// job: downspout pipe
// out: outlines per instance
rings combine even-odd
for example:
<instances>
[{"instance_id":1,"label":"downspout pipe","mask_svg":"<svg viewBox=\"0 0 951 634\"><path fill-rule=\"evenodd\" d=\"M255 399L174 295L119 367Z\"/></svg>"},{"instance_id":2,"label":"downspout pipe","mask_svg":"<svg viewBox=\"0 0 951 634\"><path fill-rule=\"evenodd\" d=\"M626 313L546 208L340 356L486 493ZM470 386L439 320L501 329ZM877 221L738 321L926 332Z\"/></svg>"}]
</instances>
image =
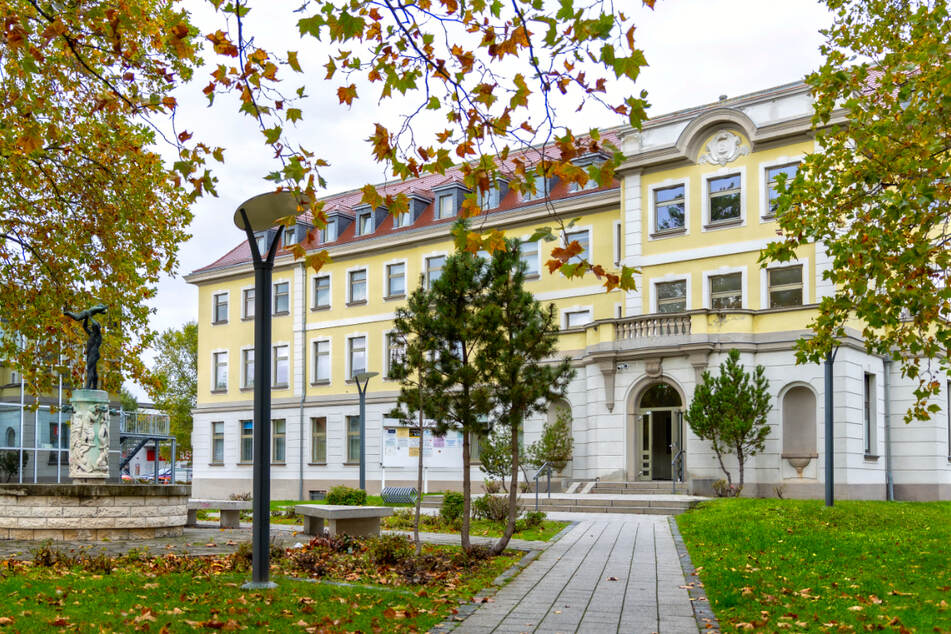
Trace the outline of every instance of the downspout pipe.
<instances>
[{"instance_id":1,"label":"downspout pipe","mask_svg":"<svg viewBox=\"0 0 951 634\"><path fill-rule=\"evenodd\" d=\"M301 366L301 397L299 405L299 488L298 499L304 502L304 467L305 445L305 425L304 408L306 397L307 381L306 377L307 367L306 317L307 311L307 271L305 262L301 262L300 267L301 272L300 297L301 305L299 326L301 339L298 358L298 362Z\"/></svg>"},{"instance_id":2,"label":"downspout pipe","mask_svg":"<svg viewBox=\"0 0 951 634\"><path fill-rule=\"evenodd\" d=\"M883 360L883 387L884 409L885 460L886 474L886 497L887 501L894 501L894 485L892 465L891 424L889 379L891 368L891 359L886 357Z\"/></svg>"}]
</instances>

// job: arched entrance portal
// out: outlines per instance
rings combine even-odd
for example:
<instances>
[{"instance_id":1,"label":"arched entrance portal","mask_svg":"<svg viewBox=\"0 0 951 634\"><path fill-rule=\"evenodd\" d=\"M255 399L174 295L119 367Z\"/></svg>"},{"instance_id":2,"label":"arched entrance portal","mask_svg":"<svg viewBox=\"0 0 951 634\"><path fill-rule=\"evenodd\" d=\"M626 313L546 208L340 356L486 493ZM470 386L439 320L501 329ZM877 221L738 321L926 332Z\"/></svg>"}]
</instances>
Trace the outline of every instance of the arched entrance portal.
<instances>
[{"instance_id":1,"label":"arched entrance portal","mask_svg":"<svg viewBox=\"0 0 951 634\"><path fill-rule=\"evenodd\" d=\"M656 383L643 391L636 405L634 419L633 454L636 463L633 475L636 480L672 480L672 462L675 455L683 448L683 408L681 396L674 387L666 383Z\"/></svg>"}]
</instances>

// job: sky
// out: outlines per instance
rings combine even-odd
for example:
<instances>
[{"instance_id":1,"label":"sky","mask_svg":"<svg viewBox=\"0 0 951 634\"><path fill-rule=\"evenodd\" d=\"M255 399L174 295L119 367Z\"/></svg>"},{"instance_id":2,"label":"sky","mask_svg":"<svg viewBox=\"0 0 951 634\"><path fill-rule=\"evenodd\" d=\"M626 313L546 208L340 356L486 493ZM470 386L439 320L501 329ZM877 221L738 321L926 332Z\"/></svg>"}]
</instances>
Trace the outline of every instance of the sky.
<instances>
[{"instance_id":1,"label":"sky","mask_svg":"<svg viewBox=\"0 0 951 634\"><path fill-rule=\"evenodd\" d=\"M648 64L642 71L633 91L648 90L649 117L715 101L722 95L733 97L802 79L821 64L819 31L832 21L825 7L813 0L658 0L653 11L639 6L633 10L637 26L635 44L644 51ZM227 104L210 109L201 91L203 80L184 87L177 95L179 105L175 120L179 129L194 129L203 140L226 147L226 164L216 168L218 197L201 198L193 207L192 237L180 247L178 273L160 280L151 324L160 331L198 319L197 288L185 282L183 276L218 259L244 238L232 222L232 213L241 202L272 187L263 177L272 167L254 123ZM299 50L304 75L290 78L294 89L303 79L309 97L300 105L306 118L294 133L300 143L332 163L321 173L327 180L329 194L387 180L385 167L373 162L366 139L381 116L373 99L358 100L351 110L337 103L335 82L323 81L326 51L320 50L313 39L301 41L294 21L301 16L272 9L285 4L279 0L250 3L254 38L275 50ZM617 120L592 121L591 112L567 119L567 124L581 131L594 125L613 126ZM194 0L193 17L200 27L209 23L201 2ZM128 386L143 399L145 394L135 386ZM619 5L635 4L635 0L620 0Z\"/></svg>"}]
</instances>

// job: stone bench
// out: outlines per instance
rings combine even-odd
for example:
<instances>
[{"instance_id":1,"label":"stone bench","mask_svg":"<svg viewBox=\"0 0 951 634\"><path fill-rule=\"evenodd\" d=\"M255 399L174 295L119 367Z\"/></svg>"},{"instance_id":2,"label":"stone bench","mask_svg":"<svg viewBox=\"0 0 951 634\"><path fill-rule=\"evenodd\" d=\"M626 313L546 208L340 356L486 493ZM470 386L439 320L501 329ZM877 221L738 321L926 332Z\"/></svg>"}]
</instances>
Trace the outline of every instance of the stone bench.
<instances>
[{"instance_id":1,"label":"stone bench","mask_svg":"<svg viewBox=\"0 0 951 634\"><path fill-rule=\"evenodd\" d=\"M394 510L390 507L369 506L316 505L295 505L295 513L304 518L304 534L322 536L324 532L324 524L326 520L329 535L333 536L339 533L343 533L355 536L378 536L380 532L380 522L381 518L392 515Z\"/></svg>"},{"instance_id":2,"label":"stone bench","mask_svg":"<svg viewBox=\"0 0 951 634\"><path fill-rule=\"evenodd\" d=\"M241 511L252 511L252 502L239 500L189 499L187 505L187 526L195 526L197 522L197 510L218 510L220 514L219 524L221 528L239 528Z\"/></svg>"}]
</instances>

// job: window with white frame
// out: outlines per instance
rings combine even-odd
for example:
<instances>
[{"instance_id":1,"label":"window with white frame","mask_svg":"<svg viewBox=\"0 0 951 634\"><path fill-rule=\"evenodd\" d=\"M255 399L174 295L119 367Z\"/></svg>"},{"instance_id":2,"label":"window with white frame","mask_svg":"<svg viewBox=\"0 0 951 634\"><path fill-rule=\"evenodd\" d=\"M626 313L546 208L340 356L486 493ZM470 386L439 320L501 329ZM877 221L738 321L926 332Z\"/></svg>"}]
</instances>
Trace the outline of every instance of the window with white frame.
<instances>
[{"instance_id":1,"label":"window with white frame","mask_svg":"<svg viewBox=\"0 0 951 634\"><path fill-rule=\"evenodd\" d=\"M274 284L274 298L273 315L281 315L289 313L289 282L279 282Z\"/></svg>"},{"instance_id":2,"label":"window with white frame","mask_svg":"<svg viewBox=\"0 0 951 634\"><path fill-rule=\"evenodd\" d=\"M675 313L687 311L686 279L668 282L659 282L654 285L656 296L657 312L662 313Z\"/></svg>"},{"instance_id":3,"label":"window with white frame","mask_svg":"<svg viewBox=\"0 0 951 634\"><path fill-rule=\"evenodd\" d=\"M527 181L521 197L523 201L531 201L545 198L549 193L549 179L543 175L536 175L530 180L534 185L534 191L531 191L528 181Z\"/></svg>"},{"instance_id":4,"label":"window with white frame","mask_svg":"<svg viewBox=\"0 0 951 634\"><path fill-rule=\"evenodd\" d=\"M322 275L314 278L314 300L313 309L325 309L330 308L331 303L330 290L330 275Z\"/></svg>"},{"instance_id":5,"label":"window with white frame","mask_svg":"<svg viewBox=\"0 0 951 634\"><path fill-rule=\"evenodd\" d=\"M525 275L529 277L539 277L539 241L528 241L526 242L521 242L519 246L519 256L521 261L525 266Z\"/></svg>"},{"instance_id":6,"label":"window with white frame","mask_svg":"<svg viewBox=\"0 0 951 634\"><path fill-rule=\"evenodd\" d=\"M313 342L314 360L314 382L319 383L329 383L331 378L331 364L330 360L331 344L330 340L321 340Z\"/></svg>"},{"instance_id":7,"label":"window with white frame","mask_svg":"<svg viewBox=\"0 0 951 634\"><path fill-rule=\"evenodd\" d=\"M588 260L590 256L590 239L588 230L581 230L579 231L568 232L564 233L566 246L571 244L573 242L578 242L582 249L580 253L576 257L584 260Z\"/></svg>"},{"instance_id":8,"label":"window with white frame","mask_svg":"<svg viewBox=\"0 0 951 634\"><path fill-rule=\"evenodd\" d=\"M321 243L327 243L337 241L337 220L335 219L328 220L325 228L320 231L320 239Z\"/></svg>"},{"instance_id":9,"label":"window with white frame","mask_svg":"<svg viewBox=\"0 0 951 634\"><path fill-rule=\"evenodd\" d=\"M742 308L742 274L739 272L720 275L713 275L709 277L710 295L710 307L715 310L734 309Z\"/></svg>"},{"instance_id":10,"label":"window with white frame","mask_svg":"<svg viewBox=\"0 0 951 634\"><path fill-rule=\"evenodd\" d=\"M413 220L413 215L411 211L407 211L396 215L394 218L394 227L399 228L406 227L412 224Z\"/></svg>"},{"instance_id":11,"label":"window with white frame","mask_svg":"<svg viewBox=\"0 0 951 634\"><path fill-rule=\"evenodd\" d=\"M778 189L778 182L781 177L785 177L786 186L795 177L799 167L799 161L786 164L766 168L767 194L767 217L774 217L777 209Z\"/></svg>"},{"instance_id":12,"label":"window with white frame","mask_svg":"<svg viewBox=\"0 0 951 634\"><path fill-rule=\"evenodd\" d=\"M292 227L285 227L283 234L283 244L285 248L292 246L298 242L298 229L297 225Z\"/></svg>"},{"instance_id":13,"label":"window with white frame","mask_svg":"<svg viewBox=\"0 0 951 634\"><path fill-rule=\"evenodd\" d=\"M741 177L739 173L724 176L712 177L707 180L708 194L709 222L713 224L741 219Z\"/></svg>"},{"instance_id":14,"label":"window with white frame","mask_svg":"<svg viewBox=\"0 0 951 634\"><path fill-rule=\"evenodd\" d=\"M404 262L386 264L386 287L387 297L399 297L405 295L406 291L406 266Z\"/></svg>"},{"instance_id":15,"label":"window with white frame","mask_svg":"<svg viewBox=\"0 0 951 634\"><path fill-rule=\"evenodd\" d=\"M271 456L271 463L285 463L286 459L285 443L286 435L286 419L272 419L271 424L272 447Z\"/></svg>"},{"instance_id":16,"label":"window with white frame","mask_svg":"<svg viewBox=\"0 0 951 634\"><path fill-rule=\"evenodd\" d=\"M215 324L228 323L228 293L218 293L213 295L213 323Z\"/></svg>"},{"instance_id":17,"label":"window with white frame","mask_svg":"<svg viewBox=\"0 0 951 634\"><path fill-rule=\"evenodd\" d=\"M224 460L224 421L211 422L212 432L211 449L211 462L214 464L223 464Z\"/></svg>"},{"instance_id":18,"label":"window with white frame","mask_svg":"<svg viewBox=\"0 0 951 634\"><path fill-rule=\"evenodd\" d=\"M680 184L675 186L660 188L653 190L653 207L654 228L655 232L680 231L685 228L686 210L685 184Z\"/></svg>"},{"instance_id":19,"label":"window with white frame","mask_svg":"<svg viewBox=\"0 0 951 634\"><path fill-rule=\"evenodd\" d=\"M349 301L351 304L356 303L364 303L367 299L367 273L366 269L361 269L348 272L349 292Z\"/></svg>"},{"instance_id":20,"label":"window with white frame","mask_svg":"<svg viewBox=\"0 0 951 634\"><path fill-rule=\"evenodd\" d=\"M240 423L240 462L245 463L249 463L253 461L253 420L242 420Z\"/></svg>"},{"instance_id":21,"label":"window with white frame","mask_svg":"<svg viewBox=\"0 0 951 634\"><path fill-rule=\"evenodd\" d=\"M497 183L490 186L485 192L479 191L477 194L477 201L480 208L484 210L490 210L498 207L500 203L500 194L501 194L499 185Z\"/></svg>"},{"instance_id":22,"label":"window with white frame","mask_svg":"<svg viewBox=\"0 0 951 634\"><path fill-rule=\"evenodd\" d=\"M804 302L803 292L802 265L767 269L769 308L782 307L801 306Z\"/></svg>"},{"instance_id":23,"label":"window with white frame","mask_svg":"<svg viewBox=\"0 0 951 634\"><path fill-rule=\"evenodd\" d=\"M584 326L592 321L592 313L590 309L582 309L578 310L565 311L564 315L565 323L565 328L574 328Z\"/></svg>"},{"instance_id":24,"label":"window with white frame","mask_svg":"<svg viewBox=\"0 0 951 634\"><path fill-rule=\"evenodd\" d=\"M213 353L213 364L214 390L219 391L228 389L228 352L222 351Z\"/></svg>"},{"instance_id":25,"label":"window with white frame","mask_svg":"<svg viewBox=\"0 0 951 634\"><path fill-rule=\"evenodd\" d=\"M457 214L456 205L456 196L452 193L447 193L439 196L437 200L436 213L436 219L443 219L453 217Z\"/></svg>"},{"instance_id":26,"label":"window with white frame","mask_svg":"<svg viewBox=\"0 0 951 634\"><path fill-rule=\"evenodd\" d=\"M242 296L243 318L250 319L254 317L255 313L255 291L254 287L249 289L243 289Z\"/></svg>"},{"instance_id":27,"label":"window with white frame","mask_svg":"<svg viewBox=\"0 0 951 634\"><path fill-rule=\"evenodd\" d=\"M864 438L864 452L866 456L871 456L875 455L876 446L875 437L876 426L875 403L876 398L875 383L875 375L870 373L864 373L864 380L863 424Z\"/></svg>"},{"instance_id":28,"label":"window with white frame","mask_svg":"<svg viewBox=\"0 0 951 634\"><path fill-rule=\"evenodd\" d=\"M289 345L275 345L273 349L272 382L272 387L276 388L287 387L289 383Z\"/></svg>"},{"instance_id":29,"label":"window with white frame","mask_svg":"<svg viewBox=\"0 0 951 634\"><path fill-rule=\"evenodd\" d=\"M349 376L352 380L359 373L367 372L367 361L366 336L357 336L348 339L348 354Z\"/></svg>"},{"instance_id":30,"label":"window with white frame","mask_svg":"<svg viewBox=\"0 0 951 634\"><path fill-rule=\"evenodd\" d=\"M427 288L430 288L432 283L440 277L446 260L446 256L440 256L426 257L426 280Z\"/></svg>"},{"instance_id":31,"label":"window with white frame","mask_svg":"<svg viewBox=\"0 0 951 634\"><path fill-rule=\"evenodd\" d=\"M324 464L327 460L327 440L326 417L312 417L311 420L311 463Z\"/></svg>"},{"instance_id":32,"label":"window with white frame","mask_svg":"<svg viewBox=\"0 0 951 634\"><path fill-rule=\"evenodd\" d=\"M252 348L242 350L242 388L253 388L254 384L255 362L255 350Z\"/></svg>"},{"instance_id":33,"label":"window with white frame","mask_svg":"<svg viewBox=\"0 0 951 634\"><path fill-rule=\"evenodd\" d=\"M616 222L614 226L614 242L613 246L614 262L615 266L619 266L622 258L622 247L623 241L622 230L622 226L620 222Z\"/></svg>"},{"instance_id":34,"label":"window with white frame","mask_svg":"<svg viewBox=\"0 0 951 634\"><path fill-rule=\"evenodd\" d=\"M385 376L390 377L392 366L402 360L404 352L404 347L396 332L391 332L386 334L386 358Z\"/></svg>"},{"instance_id":35,"label":"window with white frame","mask_svg":"<svg viewBox=\"0 0 951 634\"><path fill-rule=\"evenodd\" d=\"M347 428L347 450L346 463L359 463L360 459L360 416L346 416Z\"/></svg>"},{"instance_id":36,"label":"window with white frame","mask_svg":"<svg viewBox=\"0 0 951 634\"><path fill-rule=\"evenodd\" d=\"M373 214L371 210L367 210L358 214L356 220L356 235L360 236L369 234L373 232Z\"/></svg>"}]
</instances>

